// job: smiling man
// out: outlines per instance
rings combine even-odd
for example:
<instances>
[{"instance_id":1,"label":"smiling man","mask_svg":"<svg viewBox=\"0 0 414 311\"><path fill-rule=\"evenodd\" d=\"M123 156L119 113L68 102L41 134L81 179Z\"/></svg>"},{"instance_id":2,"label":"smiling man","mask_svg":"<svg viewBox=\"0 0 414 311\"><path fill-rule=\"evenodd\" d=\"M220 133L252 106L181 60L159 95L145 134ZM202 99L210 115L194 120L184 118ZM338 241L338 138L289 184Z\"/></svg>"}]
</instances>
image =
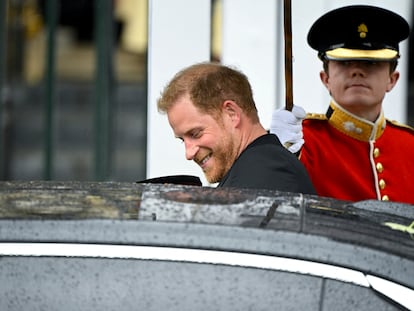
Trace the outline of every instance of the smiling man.
<instances>
[{"instance_id":1,"label":"smiling man","mask_svg":"<svg viewBox=\"0 0 414 311\"><path fill-rule=\"evenodd\" d=\"M300 150L299 157L308 171L318 195L353 201L373 199L397 201L414 204L414 194L412 183L414 176L414 133L413 129L385 118L382 105L386 93L391 91L399 79L399 73L396 69L399 56L399 43L409 37L409 25L402 17L388 10L372 6L357 5L339 8L325 14L313 24L308 34L308 44L318 52L318 57L323 61L323 69L320 73L320 79L331 96L331 101L325 114L309 114L301 123L305 113L298 105L291 112L283 110L274 111L272 119L271 132L277 134L283 144L287 143L292 153Z\"/></svg>"},{"instance_id":2,"label":"smiling man","mask_svg":"<svg viewBox=\"0 0 414 311\"><path fill-rule=\"evenodd\" d=\"M250 84L246 76L238 70L215 63L206 62L190 66L177 73L165 88L158 101L158 110L167 114L169 122L176 137L184 142L186 159L191 160L201 167L209 183L219 183L217 187L229 187L267 189L298 193L315 194L314 189L304 167L297 158L283 147L275 135L269 134L260 123Z\"/></svg>"}]
</instances>

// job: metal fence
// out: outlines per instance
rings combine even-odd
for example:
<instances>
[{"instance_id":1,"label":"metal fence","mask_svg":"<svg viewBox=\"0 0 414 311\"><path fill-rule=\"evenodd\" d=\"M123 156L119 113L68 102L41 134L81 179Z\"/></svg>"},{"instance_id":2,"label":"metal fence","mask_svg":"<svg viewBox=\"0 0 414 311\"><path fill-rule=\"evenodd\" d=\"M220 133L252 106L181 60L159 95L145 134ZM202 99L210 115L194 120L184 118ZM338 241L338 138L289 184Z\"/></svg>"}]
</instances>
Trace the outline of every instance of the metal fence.
<instances>
[{"instance_id":1,"label":"metal fence","mask_svg":"<svg viewBox=\"0 0 414 311\"><path fill-rule=\"evenodd\" d=\"M115 35L114 12L114 0L93 0L93 25L94 71L91 83L91 90L93 101L93 133L91 174L86 178L96 180L107 180L112 178L114 146L113 142L114 124L116 115L114 111L115 103L114 94L117 83L114 76ZM57 34L61 9L64 0L45 0L36 2L41 3L43 11L45 40L44 58L42 61L44 65L42 80L39 84L43 95L42 111L40 111L42 122L41 150L42 156L42 174L35 179L55 180L56 152L56 119L58 78L56 74L57 68L56 60L57 46ZM17 14L23 14L28 1L21 0L17 1L0 1L0 40L3 44L0 49L0 180L14 179L10 172L10 164L13 156L12 151L8 144L7 131L9 122L14 122L7 111L10 99L9 94L13 78L8 75L7 70L10 51L10 44L18 46L17 40L19 39L11 30L10 22L11 22L12 9L16 9ZM24 51L21 45L18 50ZM146 174L141 174L137 179L142 177ZM78 4L84 2L79 0Z\"/></svg>"}]
</instances>

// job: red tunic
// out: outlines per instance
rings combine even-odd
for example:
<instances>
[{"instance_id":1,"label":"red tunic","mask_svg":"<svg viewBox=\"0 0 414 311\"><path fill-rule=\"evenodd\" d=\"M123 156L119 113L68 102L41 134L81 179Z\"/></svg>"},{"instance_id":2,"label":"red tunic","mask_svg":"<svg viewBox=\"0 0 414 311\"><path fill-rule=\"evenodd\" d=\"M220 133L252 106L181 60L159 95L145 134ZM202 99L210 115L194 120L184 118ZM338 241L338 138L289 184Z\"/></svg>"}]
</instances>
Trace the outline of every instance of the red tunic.
<instances>
[{"instance_id":1,"label":"red tunic","mask_svg":"<svg viewBox=\"0 0 414 311\"><path fill-rule=\"evenodd\" d=\"M328 197L345 200L358 201L370 199L387 200L414 204L414 129L386 120L382 114L375 123L369 122L350 114L331 102L329 116L318 114L309 114L303 123L303 130L305 143L301 151L300 159L307 169L318 195Z\"/></svg>"}]
</instances>

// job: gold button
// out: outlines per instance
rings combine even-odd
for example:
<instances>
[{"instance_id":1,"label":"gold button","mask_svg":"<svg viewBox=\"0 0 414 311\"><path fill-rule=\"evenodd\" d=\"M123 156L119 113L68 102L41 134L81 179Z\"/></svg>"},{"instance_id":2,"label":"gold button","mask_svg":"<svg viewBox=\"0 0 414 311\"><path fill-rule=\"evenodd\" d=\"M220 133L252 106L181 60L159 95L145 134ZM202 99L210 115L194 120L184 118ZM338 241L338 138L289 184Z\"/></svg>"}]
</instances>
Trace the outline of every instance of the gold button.
<instances>
[{"instance_id":1,"label":"gold button","mask_svg":"<svg viewBox=\"0 0 414 311\"><path fill-rule=\"evenodd\" d=\"M383 165L381 163L377 163L376 166L377 171L380 173L382 173L384 168L383 169Z\"/></svg>"},{"instance_id":2,"label":"gold button","mask_svg":"<svg viewBox=\"0 0 414 311\"><path fill-rule=\"evenodd\" d=\"M386 184L384 180L382 178L379 182L379 186L381 190L384 190L386 186Z\"/></svg>"},{"instance_id":3,"label":"gold button","mask_svg":"<svg viewBox=\"0 0 414 311\"><path fill-rule=\"evenodd\" d=\"M380 154L380 152L379 148L374 148L373 154L376 159Z\"/></svg>"},{"instance_id":4,"label":"gold button","mask_svg":"<svg viewBox=\"0 0 414 311\"><path fill-rule=\"evenodd\" d=\"M382 197L382 201L389 201L389 199L388 195L383 195Z\"/></svg>"}]
</instances>

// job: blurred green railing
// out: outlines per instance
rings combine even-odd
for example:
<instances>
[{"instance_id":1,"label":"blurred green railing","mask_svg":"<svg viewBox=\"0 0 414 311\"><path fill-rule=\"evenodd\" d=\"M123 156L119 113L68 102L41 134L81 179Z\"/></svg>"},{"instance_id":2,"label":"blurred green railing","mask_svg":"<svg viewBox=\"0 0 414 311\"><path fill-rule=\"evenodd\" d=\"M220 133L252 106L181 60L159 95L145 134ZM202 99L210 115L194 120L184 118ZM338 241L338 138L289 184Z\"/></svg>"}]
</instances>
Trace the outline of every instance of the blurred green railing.
<instances>
[{"instance_id":1,"label":"blurred green railing","mask_svg":"<svg viewBox=\"0 0 414 311\"><path fill-rule=\"evenodd\" d=\"M44 133L45 131L44 144L44 180L51 180L53 177L53 139L55 100L55 58L56 42L55 38L56 34L58 7L58 2L54 0L48 0L46 6L47 41L46 60L46 75L45 92L46 96L45 113L45 126Z\"/></svg>"},{"instance_id":2,"label":"blurred green railing","mask_svg":"<svg viewBox=\"0 0 414 311\"><path fill-rule=\"evenodd\" d=\"M111 109L113 106L113 53L114 44L113 13L113 0L95 0L95 37L96 59L95 94L95 135L94 170L95 180L101 181L107 178L111 169L111 136L113 123Z\"/></svg>"},{"instance_id":3,"label":"blurred green railing","mask_svg":"<svg viewBox=\"0 0 414 311\"><path fill-rule=\"evenodd\" d=\"M5 154L4 131L3 132L4 124L4 108L3 110L5 100L4 99L4 89L5 75L6 71L5 69L6 49L7 45L6 32L6 1L0 1L0 41L3 45L0 49L0 179L3 179L5 174Z\"/></svg>"},{"instance_id":4,"label":"blurred green railing","mask_svg":"<svg viewBox=\"0 0 414 311\"><path fill-rule=\"evenodd\" d=\"M111 108L113 104L113 63L114 45L113 0L90 0L95 2L94 9L95 27L94 32L96 61L94 86L95 96L94 133L94 151L93 164L94 170L93 174L96 181L103 181L109 176L111 168L111 142L112 118ZM54 179L54 154L56 91L56 33L58 24L60 0L47 0L45 3L46 41L44 88L45 98L43 123L43 179L48 180ZM8 1L0 1L0 41L2 45L0 49L0 180L7 180L7 163L6 159L7 148L5 138L6 98L5 94L7 83L6 63L7 55L7 17Z\"/></svg>"}]
</instances>

